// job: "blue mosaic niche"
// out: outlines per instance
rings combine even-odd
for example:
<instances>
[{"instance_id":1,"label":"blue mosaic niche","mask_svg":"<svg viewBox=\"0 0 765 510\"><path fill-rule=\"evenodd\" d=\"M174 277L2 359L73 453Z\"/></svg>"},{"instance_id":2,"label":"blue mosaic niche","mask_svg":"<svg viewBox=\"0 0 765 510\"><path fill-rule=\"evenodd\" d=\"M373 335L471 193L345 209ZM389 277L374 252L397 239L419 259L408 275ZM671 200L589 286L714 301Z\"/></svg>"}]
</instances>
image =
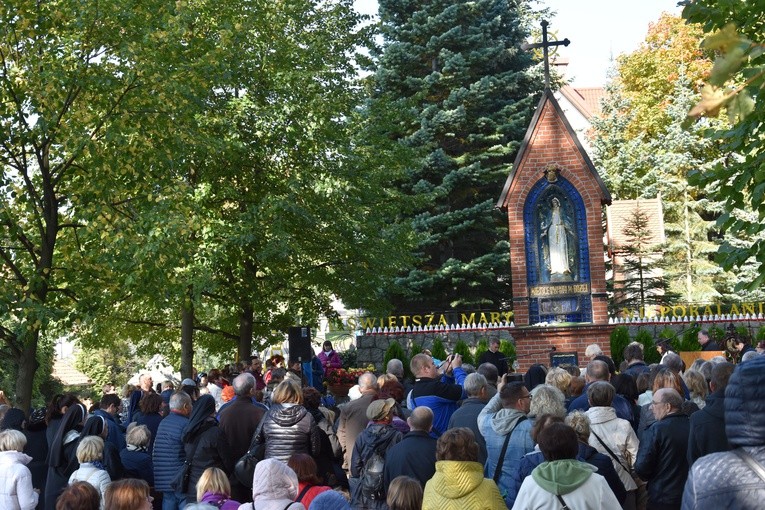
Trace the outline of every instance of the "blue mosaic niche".
<instances>
[{"instance_id":1,"label":"blue mosaic niche","mask_svg":"<svg viewBox=\"0 0 765 510\"><path fill-rule=\"evenodd\" d=\"M589 289L590 275L586 209L581 196L573 185L564 178L558 176L556 182L550 182L545 178L540 179L532 189L524 205L524 241L526 253L527 280L529 289L536 288L554 291L544 297L529 297L529 324L544 322L592 322L592 303L590 293L559 292L564 288L579 287L585 283Z\"/></svg>"}]
</instances>

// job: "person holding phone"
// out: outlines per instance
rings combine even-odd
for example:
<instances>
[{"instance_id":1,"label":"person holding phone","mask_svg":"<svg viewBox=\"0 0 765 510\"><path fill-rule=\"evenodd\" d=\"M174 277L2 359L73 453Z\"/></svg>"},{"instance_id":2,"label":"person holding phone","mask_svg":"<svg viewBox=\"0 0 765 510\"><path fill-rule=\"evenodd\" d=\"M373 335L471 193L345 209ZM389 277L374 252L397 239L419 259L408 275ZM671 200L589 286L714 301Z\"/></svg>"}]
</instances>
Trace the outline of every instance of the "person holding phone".
<instances>
[{"instance_id":1,"label":"person holding phone","mask_svg":"<svg viewBox=\"0 0 765 510\"><path fill-rule=\"evenodd\" d=\"M459 401L467 397L462 385L467 375L462 368L462 357L458 354L451 354L438 369L434 363L433 358L423 353L414 356L410 363L411 370L415 377L415 383L407 402L407 406L411 409L420 406L427 406L433 411L434 417L431 436L437 439L447 429L449 421L453 413L457 410Z\"/></svg>"}]
</instances>

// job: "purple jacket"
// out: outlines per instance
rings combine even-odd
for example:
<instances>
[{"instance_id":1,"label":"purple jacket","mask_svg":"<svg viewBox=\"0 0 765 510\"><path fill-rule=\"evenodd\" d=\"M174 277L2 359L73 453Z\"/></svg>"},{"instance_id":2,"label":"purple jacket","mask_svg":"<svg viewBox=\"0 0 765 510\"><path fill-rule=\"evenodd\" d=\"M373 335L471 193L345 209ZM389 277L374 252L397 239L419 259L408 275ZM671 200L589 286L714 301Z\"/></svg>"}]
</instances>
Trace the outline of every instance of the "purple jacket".
<instances>
[{"instance_id":1,"label":"purple jacket","mask_svg":"<svg viewBox=\"0 0 765 510\"><path fill-rule=\"evenodd\" d=\"M241 503L231 499L226 495L217 493L205 492L200 503L207 503L223 510L238 510Z\"/></svg>"},{"instance_id":2,"label":"purple jacket","mask_svg":"<svg viewBox=\"0 0 765 510\"><path fill-rule=\"evenodd\" d=\"M337 352L332 350L328 353L322 350L317 356L321 362L322 366L325 370L330 369L335 369L342 368L342 362Z\"/></svg>"}]
</instances>

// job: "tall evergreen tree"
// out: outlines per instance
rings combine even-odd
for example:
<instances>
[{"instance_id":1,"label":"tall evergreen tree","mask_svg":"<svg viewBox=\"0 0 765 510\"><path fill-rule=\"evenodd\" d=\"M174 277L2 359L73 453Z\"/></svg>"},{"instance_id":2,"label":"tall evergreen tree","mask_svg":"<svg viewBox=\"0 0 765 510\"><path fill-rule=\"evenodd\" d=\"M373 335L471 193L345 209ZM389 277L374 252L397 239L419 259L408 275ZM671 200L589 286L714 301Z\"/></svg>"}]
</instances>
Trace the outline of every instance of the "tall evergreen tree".
<instances>
[{"instance_id":1,"label":"tall evergreen tree","mask_svg":"<svg viewBox=\"0 0 765 510\"><path fill-rule=\"evenodd\" d=\"M622 261L620 265L620 272L624 277L615 284L615 298L618 308L625 308L644 311L652 306L668 304L674 296L669 292L669 285L662 266L662 255L663 247L652 242L652 234L649 228L649 219L647 213L638 206L623 228L623 234L628 242L620 248Z\"/></svg>"},{"instance_id":2,"label":"tall evergreen tree","mask_svg":"<svg viewBox=\"0 0 765 510\"><path fill-rule=\"evenodd\" d=\"M421 158L395 186L412 197L411 210L401 212L398 221L411 221L419 235L418 264L384 290L395 308L433 309L504 306L511 298L508 233L505 219L494 207L530 119L543 84L531 71L533 56L519 48L527 36L530 18L527 1L483 0L472 2L437 0L410 2L382 0L379 7L384 44L373 80L373 103L392 102L400 116L387 135L421 151Z\"/></svg>"}]
</instances>

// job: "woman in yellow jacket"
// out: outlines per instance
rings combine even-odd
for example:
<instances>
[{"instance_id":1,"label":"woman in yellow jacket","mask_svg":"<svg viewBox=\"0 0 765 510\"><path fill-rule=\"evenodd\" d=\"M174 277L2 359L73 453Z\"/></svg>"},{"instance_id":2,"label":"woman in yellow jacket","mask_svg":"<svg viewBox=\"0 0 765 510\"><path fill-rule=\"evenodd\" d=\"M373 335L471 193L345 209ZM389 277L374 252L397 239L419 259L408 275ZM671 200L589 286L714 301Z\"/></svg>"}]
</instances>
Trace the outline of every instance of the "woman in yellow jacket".
<instances>
[{"instance_id":1,"label":"woman in yellow jacket","mask_svg":"<svg viewBox=\"0 0 765 510\"><path fill-rule=\"evenodd\" d=\"M422 510L506 510L507 508L494 480L484 478L483 467L478 461L478 448L473 432L467 428L455 428L446 431L438 440L436 455L436 473L425 485Z\"/></svg>"}]
</instances>

